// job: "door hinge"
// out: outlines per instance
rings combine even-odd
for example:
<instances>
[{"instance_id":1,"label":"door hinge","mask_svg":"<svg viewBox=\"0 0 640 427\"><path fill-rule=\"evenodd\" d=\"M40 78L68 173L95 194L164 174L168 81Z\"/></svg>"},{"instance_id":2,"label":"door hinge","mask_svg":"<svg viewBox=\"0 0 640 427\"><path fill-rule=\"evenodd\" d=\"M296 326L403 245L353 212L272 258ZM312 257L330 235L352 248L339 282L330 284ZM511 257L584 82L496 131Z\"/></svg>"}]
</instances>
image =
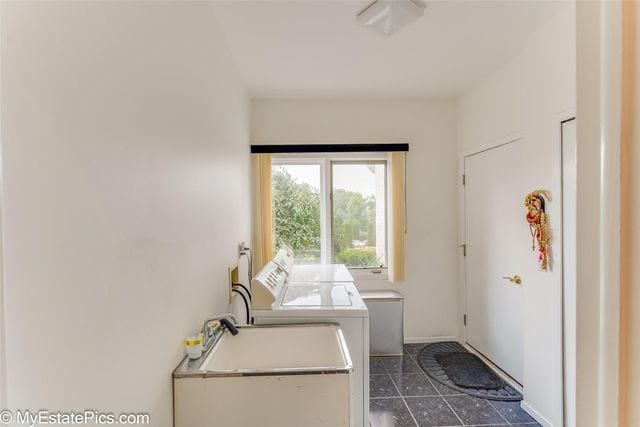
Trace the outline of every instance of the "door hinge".
<instances>
[{"instance_id":1,"label":"door hinge","mask_svg":"<svg viewBox=\"0 0 640 427\"><path fill-rule=\"evenodd\" d=\"M462 177L462 185L465 186L466 184L466 174L463 174Z\"/></svg>"},{"instance_id":2,"label":"door hinge","mask_svg":"<svg viewBox=\"0 0 640 427\"><path fill-rule=\"evenodd\" d=\"M466 326L467 324L467 316L465 313L463 316L463 325Z\"/></svg>"}]
</instances>

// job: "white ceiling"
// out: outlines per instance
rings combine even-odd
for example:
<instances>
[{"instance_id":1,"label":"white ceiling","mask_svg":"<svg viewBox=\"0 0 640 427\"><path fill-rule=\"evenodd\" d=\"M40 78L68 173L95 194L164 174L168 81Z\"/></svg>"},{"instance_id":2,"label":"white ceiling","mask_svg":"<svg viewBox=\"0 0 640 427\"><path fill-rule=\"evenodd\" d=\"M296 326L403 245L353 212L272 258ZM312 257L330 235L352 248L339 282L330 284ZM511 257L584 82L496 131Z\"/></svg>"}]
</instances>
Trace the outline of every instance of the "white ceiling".
<instances>
[{"instance_id":1,"label":"white ceiling","mask_svg":"<svg viewBox=\"0 0 640 427\"><path fill-rule=\"evenodd\" d=\"M371 2L366 0L329 1L325 0L268 1L249 1L215 2L216 12L229 46L251 95L255 97L410 97L455 98L505 64L517 53L524 39L556 14L567 2L546 0L530 1L426 1L425 16L388 38L355 24L355 15Z\"/></svg>"}]
</instances>

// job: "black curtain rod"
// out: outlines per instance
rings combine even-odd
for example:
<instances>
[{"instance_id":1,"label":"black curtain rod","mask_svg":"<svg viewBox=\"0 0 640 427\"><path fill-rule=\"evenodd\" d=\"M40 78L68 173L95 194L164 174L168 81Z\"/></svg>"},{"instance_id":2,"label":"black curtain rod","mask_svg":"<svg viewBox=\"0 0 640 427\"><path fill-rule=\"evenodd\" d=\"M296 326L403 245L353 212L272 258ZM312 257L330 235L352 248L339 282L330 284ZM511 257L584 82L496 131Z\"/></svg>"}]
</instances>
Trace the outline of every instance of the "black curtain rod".
<instances>
[{"instance_id":1,"label":"black curtain rod","mask_svg":"<svg viewBox=\"0 0 640 427\"><path fill-rule=\"evenodd\" d=\"M281 153L323 153L366 152L405 152L409 151L409 143L382 143L378 144L303 144L281 145L251 145L251 154L264 154L268 153L272 154Z\"/></svg>"}]
</instances>

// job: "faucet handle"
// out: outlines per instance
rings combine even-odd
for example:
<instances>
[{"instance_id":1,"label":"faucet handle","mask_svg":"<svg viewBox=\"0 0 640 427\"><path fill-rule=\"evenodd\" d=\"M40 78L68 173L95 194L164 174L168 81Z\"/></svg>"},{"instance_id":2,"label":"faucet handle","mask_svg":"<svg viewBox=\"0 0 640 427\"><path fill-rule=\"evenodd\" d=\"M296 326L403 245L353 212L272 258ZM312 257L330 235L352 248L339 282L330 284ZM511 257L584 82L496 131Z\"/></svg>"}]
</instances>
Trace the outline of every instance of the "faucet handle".
<instances>
[{"instance_id":1,"label":"faucet handle","mask_svg":"<svg viewBox=\"0 0 640 427\"><path fill-rule=\"evenodd\" d=\"M213 336L215 336L219 334L222 330L222 325L220 321L214 321L210 327L212 331Z\"/></svg>"},{"instance_id":2,"label":"faucet handle","mask_svg":"<svg viewBox=\"0 0 640 427\"><path fill-rule=\"evenodd\" d=\"M238 330L236 326L232 320L226 318L222 318L221 320L220 318L220 323L234 336L238 334Z\"/></svg>"}]
</instances>

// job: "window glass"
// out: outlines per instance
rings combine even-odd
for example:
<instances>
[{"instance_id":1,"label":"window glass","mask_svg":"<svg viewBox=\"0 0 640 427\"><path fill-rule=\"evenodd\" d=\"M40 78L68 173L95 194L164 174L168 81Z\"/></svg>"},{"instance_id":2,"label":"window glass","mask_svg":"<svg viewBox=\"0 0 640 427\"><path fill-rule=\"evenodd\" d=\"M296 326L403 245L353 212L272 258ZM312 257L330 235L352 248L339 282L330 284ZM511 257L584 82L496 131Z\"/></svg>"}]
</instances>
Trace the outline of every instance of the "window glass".
<instances>
[{"instance_id":1,"label":"window glass","mask_svg":"<svg viewBox=\"0 0 640 427\"><path fill-rule=\"evenodd\" d=\"M333 262L342 263L350 267L375 267L386 266L386 166L384 162L370 163L332 163L332 254Z\"/></svg>"},{"instance_id":2,"label":"window glass","mask_svg":"<svg viewBox=\"0 0 640 427\"><path fill-rule=\"evenodd\" d=\"M273 164L272 169L272 194L274 245L276 251L285 245L294 251L295 262L301 264L316 264L321 262L321 251L320 164Z\"/></svg>"}]
</instances>

